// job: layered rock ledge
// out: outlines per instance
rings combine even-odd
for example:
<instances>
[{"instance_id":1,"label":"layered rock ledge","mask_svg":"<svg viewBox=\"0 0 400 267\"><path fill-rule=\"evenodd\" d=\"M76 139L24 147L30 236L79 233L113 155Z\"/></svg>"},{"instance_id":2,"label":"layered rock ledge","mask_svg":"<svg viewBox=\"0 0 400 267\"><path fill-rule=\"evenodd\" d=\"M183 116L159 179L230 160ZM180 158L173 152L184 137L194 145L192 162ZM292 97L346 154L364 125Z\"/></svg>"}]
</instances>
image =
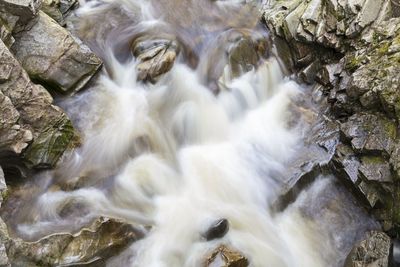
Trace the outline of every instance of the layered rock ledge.
<instances>
[{"instance_id":1,"label":"layered rock ledge","mask_svg":"<svg viewBox=\"0 0 400 267\"><path fill-rule=\"evenodd\" d=\"M287 68L296 73L299 80L313 86L314 102L321 105L320 121L322 126L318 127L316 140L329 136L330 142L328 147L323 143L318 143L322 148L332 150L334 156L324 167L337 176L358 199L361 204L381 222L383 230L393 238L398 238L400 234L400 212L399 131L400 69L400 21L397 2L388 0L337 0L283 1L271 0L264 8L264 21L272 33L280 55ZM375 263L366 262L354 255L348 266L387 266L389 253L376 251L362 253L371 254L378 253ZM376 245L376 249L390 249L390 239L387 246ZM328 126L335 124L334 139Z\"/></svg>"}]
</instances>

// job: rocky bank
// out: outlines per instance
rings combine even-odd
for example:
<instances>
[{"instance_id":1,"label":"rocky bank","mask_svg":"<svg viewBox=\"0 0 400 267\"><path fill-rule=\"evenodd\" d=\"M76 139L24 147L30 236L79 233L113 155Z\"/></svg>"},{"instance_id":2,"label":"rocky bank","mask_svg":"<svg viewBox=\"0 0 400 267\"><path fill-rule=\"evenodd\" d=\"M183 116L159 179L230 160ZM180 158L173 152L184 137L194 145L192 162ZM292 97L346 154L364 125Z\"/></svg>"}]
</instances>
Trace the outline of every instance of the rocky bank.
<instances>
[{"instance_id":1,"label":"rocky bank","mask_svg":"<svg viewBox=\"0 0 400 267\"><path fill-rule=\"evenodd\" d=\"M80 144L79 134L64 111L54 104L53 96L70 95L82 89L102 66L101 60L81 41L63 27L71 9L77 6L77 2L72 0L52 1L20 0L16 1L0 0L0 157L0 204L8 195L6 183L14 184L23 181L39 170L53 168L64 155ZM0 266L72 266L76 264L83 264L87 266L101 266L105 264L105 260L117 254L131 243L141 237L141 233L126 223L104 218L100 218L77 233L71 234L60 233L46 237L34 242L29 242L10 236L6 225L0 218Z\"/></svg>"},{"instance_id":2,"label":"rocky bank","mask_svg":"<svg viewBox=\"0 0 400 267\"><path fill-rule=\"evenodd\" d=\"M400 222L399 209L400 198L399 148L399 129L400 41L400 30L399 5L398 1L382 0L337 0L283 1L271 0L264 8L264 21L271 31L279 54L289 69L296 74L299 80L313 87L314 100L324 107L319 114L320 122L317 139L332 140L319 144L325 149L332 152L332 158L324 167L337 176L357 198L362 205L381 222L383 231L395 239L399 237ZM373 256L365 262L352 255L346 266L397 266L399 259L378 259L382 256ZM382 241L362 241L379 243L373 246L383 250L377 254L388 256L390 245L383 245L389 242L386 236ZM359 252L358 257L365 252Z\"/></svg>"}]
</instances>

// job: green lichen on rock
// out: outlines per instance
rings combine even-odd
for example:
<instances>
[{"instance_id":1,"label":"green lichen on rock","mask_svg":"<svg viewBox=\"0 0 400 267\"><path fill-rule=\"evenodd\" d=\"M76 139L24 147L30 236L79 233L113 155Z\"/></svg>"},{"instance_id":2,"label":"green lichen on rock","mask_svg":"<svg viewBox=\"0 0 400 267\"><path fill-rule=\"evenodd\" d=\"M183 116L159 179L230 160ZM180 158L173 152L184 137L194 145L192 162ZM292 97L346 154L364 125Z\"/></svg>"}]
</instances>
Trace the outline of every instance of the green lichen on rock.
<instances>
[{"instance_id":1,"label":"green lichen on rock","mask_svg":"<svg viewBox=\"0 0 400 267\"><path fill-rule=\"evenodd\" d=\"M400 47L399 43L400 35L400 28L395 25L400 24L400 19L395 18L387 22L385 26L380 26L372 29L374 32L371 43L364 45L364 50L352 52L345 56L346 62L345 69L353 74L352 81L350 85L353 97L360 98L361 104L367 108L373 108L385 111L389 117L393 117L399 120L400 116L400 95L398 92L400 81ZM391 35L387 36L389 31Z\"/></svg>"},{"instance_id":2,"label":"green lichen on rock","mask_svg":"<svg viewBox=\"0 0 400 267\"><path fill-rule=\"evenodd\" d=\"M28 166L35 168L50 168L55 166L57 162L66 150L74 148L79 142L79 138L73 127L71 121L64 115L62 118L46 128L39 135L27 149L24 154L24 158L26 161Z\"/></svg>"},{"instance_id":3,"label":"green lichen on rock","mask_svg":"<svg viewBox=\"0 0 400 267\"><path fill-rule=\"evenodd\" d=\"M64 152L77 144L78 135L73 129L71 122L64 111L60 108L52 104L54 100L49 93L41 86L31 82L26 72L1 40L0 41L0 110L3 116L0 120L0 152L11 152L18 157L22 156L29 167L40 168L53 167Z\"/></svg>"}]
</instances>

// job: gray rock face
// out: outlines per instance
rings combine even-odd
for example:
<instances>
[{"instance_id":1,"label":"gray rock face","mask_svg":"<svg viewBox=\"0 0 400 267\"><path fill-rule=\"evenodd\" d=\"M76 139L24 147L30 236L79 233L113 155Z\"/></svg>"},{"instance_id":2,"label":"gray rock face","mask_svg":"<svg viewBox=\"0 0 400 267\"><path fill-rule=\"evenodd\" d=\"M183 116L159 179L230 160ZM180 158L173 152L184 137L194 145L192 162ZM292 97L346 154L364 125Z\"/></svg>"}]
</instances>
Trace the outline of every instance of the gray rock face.
<instances>
[{"instance_id":1,"label":"gray rock face","mask_svg":"<svg viewBox=\"0 0 400 267\"><path fill-rule=\"evenodd\" d=\"M394 17L400 17L400 2L397 0L391 0L392 4L393 14Z\"/></svg>"},{"instance_id":2,"label":"gray rock face","mask_svg":"<svg viewBox=\"0 0 400 267\"><path fill-rule=\"evenodd\" d=\"M104 266L106 260L110 257L116 255L134 241L140 238L141 234L130 225L110 219L104 218L100 218L87 228L85 228L76 234L57 234L46 237L35 242L26 242L20 239L8 239L6 243L8 257L14 266L46 266L83 265L91 263L94 266Z\"/></svg>"},{"instance_id":3,"label":"gray rock face","mask_svg":"<svg viewBox=\"0 0 400 267\"><path fill-rule=\"evenodd\" d=\"M68 16L70 12L77 4L77 0L43 0L42 7L41 5L41 10L48 15L58 23L63 26L66 24L65 21L66 17Z\"/></svg>"},{"instance_id":4,"label":"gray rock face","mask_svg":"<svg viewBox=\"0 0 400 267\"><path fill-rule=\"evenodd\" d=\"M390 237L385 234L381 232L372 231L368 233L366 239L357 244L352 250L349 254L346 260L345 267L385 267L389 266L389 261L391 246L391 241Z\"/></svg>"},{"instance_id":5,"label":"gray rock face","mask_svg":"<svg viewBox=\"0 0 400 267\"><path fill-rule=\"evenodd\" d=\"M78 138L77 134L74 130L70 121L65 113L59 108L51 104L53 100L47 91L42 87L31 82L26 72L24 71L5 45L0 40L0 69L2 69L2 81L0 84L0 109L5 116L1 117L2 124L0 126L0 153L12 152L17 155L21 154L29 166L37 168L54 166L65 150L69 149L76 145ZM28 147L26 146L34 138Z\"/></svg>"},{"instance_id":6,"label":"gray rock face","mask_svg":"<svg viewBox=\"0 0 400 267\"><path fill-rule=\"evenodd\" d=\"M33 19L37 14L41 6L42 2L41 0L2 0L0 3L0 13L8 13L10 14L18 17L18 23L22 24L26 24L29 20Z\"/></svg>"},{"instance_id":7,"label":"gray rock face","mask_svg":"<svg viewBox=\"0 0 400 267\"><path fill-rule=\"evenodd\" d=\"M353 148L357 152L363 152L367 153L369 152L386 153L386 155L390 155L397 134L396 123L387 119L385 116L379 114L357 113L350 117L347 122L346 122L341 125L341 129L345 137L349 139Z\"/></svg>"},{"instance_id":8,"label":"gray rock face","mask_svg":"<svg viewBox=\"0 0 400 267\"><path fill-rule=\"evenodd\" d=\"M390 187L393 187L394 178L391 172L389 163L383 158L379 156L362 156L361 158L356 154L354 152L350 146L340 144L337 148L336 153L332 161L333 167L338 177L346 179L348 184L353 185L353 191L366 203L368 208L375 208L379 202L379 206L376 211L384 214L385 209L391 210L390 209L391 202L386 197L391 194ZM390 221L390 215L385 217L380 217L384 221Z\"/></svg>"},{"instance_id":9,"label":"gray rock face","mask_svg":"<svg viewBox=\"0 0 400 267\"><path fill-rule=\"evenodd\" d=\"M23 128L17 123L20 118L19 113L13 105L10 99L6 96L0 91L0 111L2 115L0 118L0 151L8 152L8 151L16 154L20 154L28 145L31 140L32 142L32 135L31 131Z\"/></svg>"},{"instance_id":10,"label":"gray rock face","mask_svg":"<svg viewBox=\"0 0 400 267\"><path fill-rule=\"evenodd\" d=\"M10 48L31 78L44 84L50 88L66 93L75 92L81 89L101 66L101 62L99 58L91 52L89 48L82 44L80 44L63 28L47 15L40 11L38 15L36 23L29 29L15 35L16 43Z\"/></svg>"},{"instance_id":11,"label":"gray rock face","mask_svg":"<svg viewBox=\"0 0 400 267\"><path fill-rule=\"evenodd\" d=\"M311 84L317 82L316 87L322 86L326 101L330 106L329 118L340 123L340 139L338 144L335 139L331 141L337 145L334 149L334 156L329 166L347 186L371 211L382 223L384 229L398 234L400 227L400 188L398 184L400 173L400 159L398 129L400 95L398 91L400 67L400 20L396 16L397 1L385 0L374 1L370 0L316 0L306 1L272 0L265 6L264 13L265 21L277 40L287 45L286 52L279 54L288 57L283 60L304 81Z\"/></svg>"},{"instance_id":12,"label":"gray rock face","mask_svg":"<svg viewBox=\"0 0 400 267\"><path fill-rule=\"evenodd\" d=\"M331 0L326 1L316 0L308 1L274 0L269 2L265 8L265 18L271 29L275 31L277 35L286 39L307 43L315 43L324 47L332 48L338 51L344 51L345 47L343 46L349 37L352 38L358 35L368 26L372 24L376 25L391 16L391 5L390 0L343 1Z\"/></svg>"}]
</instances>

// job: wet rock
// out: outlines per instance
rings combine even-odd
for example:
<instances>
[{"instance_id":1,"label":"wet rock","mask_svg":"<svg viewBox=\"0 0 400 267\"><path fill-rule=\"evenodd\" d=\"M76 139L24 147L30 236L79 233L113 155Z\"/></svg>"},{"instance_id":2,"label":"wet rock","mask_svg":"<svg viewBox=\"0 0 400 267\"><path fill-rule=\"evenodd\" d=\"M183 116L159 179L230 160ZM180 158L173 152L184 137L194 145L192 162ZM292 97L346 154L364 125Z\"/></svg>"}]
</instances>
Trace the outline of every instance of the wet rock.
<instances>
[{"instance_id":1,"label":"wet rock","mask_svg":"<svg viewBox=\"0 0 400 267\"><path fill-rule=\"evenodd\" d=\"M338 71L341 67L337 64L329 64L324 66L323 66L317 70L318 72L316 75L317 79L316 80L321 84L327 87L333 88L336 83L339 75Z\"/></svg>"},{"instance_id":2,"label":"wet rock","mask_svg":"<svg viewBox=\"0 0 400 267\"><path fill-rule=\"evenodd\" d=\"M138 79L145 81L155 82L159 76L169 71L173 66L176 58L179 51L178 45L175 40L159 39L155 39L147 40L143 38L135 41L132 46L132 50L134 55L140 62L137 67L138 73Z\"/></svg>"},{"instance_id":3,"label":"wet rock","mask_svg":"<svg viewBox=\"0 0 400 267\"><path fill-rule=\"evenodd\" d=\"M229 221L226 219L220 219L212 224L203 235L204 239L205 237L207 241L213 240L219 238L221 238L226 235L229 230Z\"/></svg>"},{"instance_id":4,"label":"wet rock","mask_svg":"<svg viewBox=\"0 0 400 267\"><path fill-rule=\"evenodd\" d=\"M22 68L4 44L0 40L0 69L9 74L5 75L0 85L0 109L7 115L2 117L3 122L0 126L0 140L6 144L6 149L2 146L0 153L11 152L15 155L21 155L27 165L36 168L45 168L54 166L64 152L76 146L78 142L79 138L66 114L59 108L51 104L53 100L49 93L42 87L31 82L27 74ZM28 147L25 145L34 138Z\"/></svg>"},{"instance_id":5,"label":"wet rock","mask_svg":"<svg viewBox=\"0 0 400 267\"><path fill-rule=\"evenodd\" d=\"M294 63L294 69L306 83L315 80L323 87L322 91L326 101L330 106L328 113L323 113L333 120L340 120L341 137L333 158L329 166L346 185L348 189L355 193L360 202L365 204L382 224L384 229L399 233L400 217L399 209L400 189L398 182L400 175L400 154L397 143L398 122L400 118L400 95L398 91L400 80L400 19L396 17L396 1L385 0L313 1L271 0L264 7L264 19L271 32L283 41L292 49L291 58ZM315 78L311 67L315 67L319 64ZM333 139L333 144L338 139ZM290 58L284 61L290 62Z\"/></svg>"},{"instance_id":6,"label":"wet rock","mask_svg":"<svg viewBox=\"0 0 400 267\"><path fill-rule=\"evenodd\" d=\"M31 78L45 85L48 89L57 90L63 93L72 93L82 89L101 66L101 62L99 58L91 52L89 48L75 40L70 33L69 33L46 14L40 11L36 23L29 29L15 35L16 41L11 49Z\"/></svg>"},{"instance_id":7,"label":"wet rock","mask_svg":"<svg viewBox=\"0 0 400 267\"><path fill-rule=\"evenodd\" d=\"M372 176L378 171L374 169L376 162L383 164L380 167L386 171L387 166L382 159L376 160L375 161L365 158L362 162L359 158L349 146L341 144L339 144L332 162L334 172L336 173L337 177L344 179L342 180L355 195L359 199L361 203L365 203L367 207L371 208L375 207L378 201L385 202L385 198L384 193L382 196L382 188L377 184L372 181L379 177ZM392 178L389 173L385 173L382 179L392 180ZM381 177L382 174L378 173Z\"/></svg>"},{"instance_id":8,"label":"wet rock","mask_svg":"<svg viewBox=\"0 0 400 267\"><path fill-rule=\"evenodd\" d=\"M385 231L392 229L398 220L397 215L397 208L398 196L396 192L396 178L393 174L389 164L385 158L380 156L366 155L358 155L350 146L343 144L339 144L334 157L331 163L331 168L339 179L343 182L347 189L353 193L353 194L364 207L372 212L377 220L381 222Z\"/></svg>"},{"instance_id":9,"label":"wet rock","mask_svg":"<svg viewBox=\"0 0 400 267\"><path fill-rule=\"evenodd\" d=\"M273 200L273 207L279 210L283 210L296 200L300 193L310 186L321 174L325 173L327 169L327 165L335 154L336 148L340 142L340 131L338 123L329 119L325 116L316 114L314 110L303 107L299 107L295 112L297 115L303 113L303 118L295 118L296 121L307 121L309 130L305 136L304 141L303 154L287 164L282 178L280 178L282 183L282 188L276 200Z\"/></svg>"},{"instance_id":10,"label":"wet rock","mask_svg":"<svg viewBox=\"0 0 400 267\"><path fill-rule=\"evenodd\" d=\"M231 74L233 78L238 77L242 74L247 72L255 68L259 59L256 49L256 47L252 40L248 38L242 38L234 44L228 51L228 60Z\"/></svg>"},{"instance_id":11,"label":"wet rock","mask_svg":"<svg viewBox=\"0 0 400 267\"><path fill-rule=\"evenodd\" d=\"M315 61L309 65L299 72L299 76L302 81L308 84L312 84L314 81L316 77L316 75L320 67L320 63L317 61Z\"/></svg>"},{"instance_id":12,"label":"wet rock","mask_svg":"<svg viewBox=\"0 0 400 267\"><path fill-rule=\"evenodd\" d=\"M133 242L141 237L141 234L130 225L125 223L105 218L100 218L93 223L89 228L85 228L76 234L56 234L46 237L35 242L26 242L20 239L9 239L7 243L7 253L10 260L17 266L47 266L82 265L90 263L100 266L109 258L116 255Z\"/></svg>"},{"instance_id":13,"label":"wet rock","mask_svg":"<svg viewBox=\"0 0 400 267\"><path fill-rule=\"evenodd\" d=\"M200 64L199 69L203 72L202 75L214 93L225 90L231 90L230 85L233 80L250 71L255 70L259 67L260 59L269 57L272 45L269 42L269 36L258 33L254 35L250 32L236 30L233 30L222 33L209 48L206 57L209 60L200 60ZM219 58L218 63L213 59ZM279 51L284 53L289 51Z\"/></svg>"},{"instance_id":14,"label":"wet rock","mask_svg":"<svg viewBox=\"0 0 400 267\"><path fill-rule=\"evenodd\" d=\"M312 132L313 134L308 141L310 144L314 141L322 148L328 152L328 157L324 159L325 163L330 161L334 154L336 150L337 145L339 144L340 134L340 129L339 124L335 121L329 119L326 117L322 116L318 118L318 119L313 128Z\"/></svg>"},{"instance_id":15,"label":"wet rock","mask_svg":"<svg viewBox=\"0 0 400 267\"><path fill-rule=\"evenodd\" d=\"M230 248L226 247L225 245L221 245L221 246L214 250L211 254L206 260L205 267L245 267L249 266L249 262L248 259L239 252Z\"/></svg>"},{"instance_id":16,"label":"wet rock","mask_svg":"<svg viewBox=\"0 0 400 267\"><path fill-rule=\"evenodd\" d=\"M345 177L354 184L359 183L358 170L361 164L357 156L356 156L351 148L342 144L338 144L336 152L333 161L334 169L339 176L340 177Z\"/></svg>"},{"instance_id":17,"label":"wet rock","mask_svg":"<svg viewBox=\"0 0 400 267\"><path fill-rule=\"evenodd\" d=\"M397 131L396 125L393 121L389 120L381 114L359 113L350 117L347 122L341 124L341 130L345 137L350 140L353 149L358 152L372 152L383 153L390 156L396 137Z\"/></svg>"},{"instance_id":18,"label":"wet rock","mask_svg":"<svg viewBox=\"0 0 400 267\"><path fill-rule=\"evenodd\" d=\"M352 250L349 254L347 258L344 267L385 267L389 266L389 259L391 251L391 238L384 233L380 232L373 231L368 233L367 232L367 237L362 241L354 246Z\"/></svg>"},{"instance_id":19,"label":"wet rock","mask_svg":"<svg viewBox=\"0 0 400 267\"><path fill-rule=\"evenodd\" d=\"M341 173L341 177L345 177L353 183L355 184L359 183L358 171L361 163L360 162L358 158L354 153L352 149L345 145L341 144L337 146L337 148L333 163L336 165L336 170L340 175Z\"/></svg>"}]
</instances>

